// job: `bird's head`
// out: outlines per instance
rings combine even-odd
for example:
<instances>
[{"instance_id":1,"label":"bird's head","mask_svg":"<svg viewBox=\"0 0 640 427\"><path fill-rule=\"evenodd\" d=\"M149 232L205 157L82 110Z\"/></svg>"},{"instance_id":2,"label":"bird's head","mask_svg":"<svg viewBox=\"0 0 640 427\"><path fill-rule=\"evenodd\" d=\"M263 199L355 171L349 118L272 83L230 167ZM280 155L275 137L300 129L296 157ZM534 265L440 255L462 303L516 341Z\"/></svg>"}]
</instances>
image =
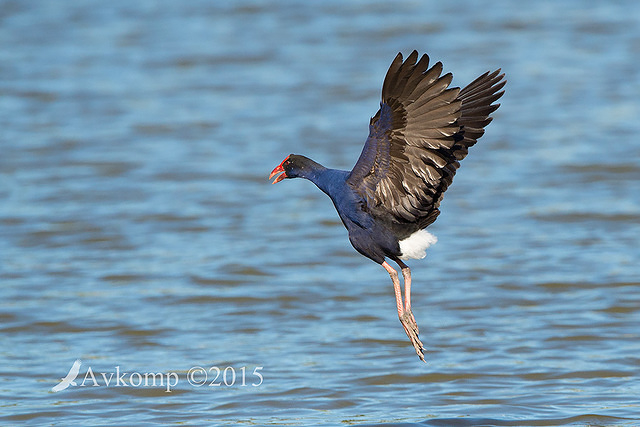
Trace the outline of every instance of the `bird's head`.
<instances>
[{"instance_id":1,"label":"bird's head","mask_svg":"<svg viewBox=\"0 0 640 427\"><path fill-rule=\"evenodd\" d=\"M275 168L273 170L269 176L270 179L276 176L272 184L278 183L279 182L286 178L306 177L305 172L308 172L312 167L316 163L306 157L300 155L290 154Z\"/></svg>"}]
</instances>

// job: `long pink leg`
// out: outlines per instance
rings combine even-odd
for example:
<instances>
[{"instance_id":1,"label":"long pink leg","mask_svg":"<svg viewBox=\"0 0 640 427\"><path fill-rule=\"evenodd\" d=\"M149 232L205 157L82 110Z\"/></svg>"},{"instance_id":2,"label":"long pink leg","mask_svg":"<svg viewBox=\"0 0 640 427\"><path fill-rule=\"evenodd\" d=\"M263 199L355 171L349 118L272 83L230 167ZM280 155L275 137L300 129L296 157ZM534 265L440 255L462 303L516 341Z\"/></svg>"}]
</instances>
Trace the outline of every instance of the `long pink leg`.
<instances>
[{"instance_id":1,"label":"long pink leg","mask_svg":"<svg viewBox=\"0 0 640 427\"><path fill-rule=\"evenodd\" d=\"M385 260L382 264L389 274L393 283L399 319L417 354L422 361L425 361L424 356L424 347L418 336L418 328L410 308L410 287L411 281L409 268L406 265L399 263L402 269L403 276L405 280L405 303L403 304L401 289L397 272ZM407 288L407 276L409 280Z\"/></svg>"},{"instance_id":2,"label":"long pink leg","mask_svg":"<svg viewBox=\"0 0 640 427\"><path fill-rule=\"evenodd\" d=\"M404 281L405 293L405 311L411 311L411 301L410 297L411 293L411 273L409 267L405 267L401 269Z\"/></svg>"},{"instance_id":3,"label":"long pink leg","mask_svg":"<svg viewBox=\"0 0 640 427\"><path fill-rule=\"evenodd\" d=\"M401 271L403 276L405 292L404 297L404 311L409 314L412 322L412 326L416 329L416 333L419 333L419 329L416 322L411 310L411 272L408 266L404 265L405 266L401 266Z\"/></svg>"},{"instance_id":4,"label":"long pink leg","mask_svg":"<svg viewBox=\"0 0 640 427\"><path fill-rule=\"evenodd\" d=\"M404 313L402 297L400 284L398 275L395 269L393 269L385 260L382 265L387 271L389 274L393 283L396 300L398 313L400 317Z\"/></svg>"}]
</instances>

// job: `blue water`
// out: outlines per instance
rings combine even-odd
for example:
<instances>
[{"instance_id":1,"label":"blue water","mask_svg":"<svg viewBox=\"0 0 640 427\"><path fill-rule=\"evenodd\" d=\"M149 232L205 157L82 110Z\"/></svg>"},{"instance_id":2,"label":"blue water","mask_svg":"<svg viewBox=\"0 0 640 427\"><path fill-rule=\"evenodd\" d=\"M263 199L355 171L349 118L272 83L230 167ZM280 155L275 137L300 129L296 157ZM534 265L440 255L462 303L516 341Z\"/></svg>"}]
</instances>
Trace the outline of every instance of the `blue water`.
<instances>
[{"instance_id":1,"label":"blue water","mask_svg":"<svg viewBox=\"0 0 640 427\"><path fill-rule=\"evenodd\" d=\"M0 420L1 424L92 425L182 424L187 425L411 425L434 426L511 425L638 425L640 421L640 292L638 239L640 232L640 3L636 2L469 2L304 2L0 1ZM270 186L267 174L290 152L302 153L330 167L351 169L367 135L369 117L376 113L383 76L394 55L415 49L441 61L461 87L486 70L502 67L509 82L494 121L463 163L441 206L442 214L429 230L440 238L425 260L413 262L413 309L427 350L427 365L418 360L397 318L392 287L386 271L354 252L330 201L309 182L293 180ZM75 386L53 393L76 359L82 360ZM164 385L137 384L148 373L163 373Z\"/></svg>"}]
</instances>

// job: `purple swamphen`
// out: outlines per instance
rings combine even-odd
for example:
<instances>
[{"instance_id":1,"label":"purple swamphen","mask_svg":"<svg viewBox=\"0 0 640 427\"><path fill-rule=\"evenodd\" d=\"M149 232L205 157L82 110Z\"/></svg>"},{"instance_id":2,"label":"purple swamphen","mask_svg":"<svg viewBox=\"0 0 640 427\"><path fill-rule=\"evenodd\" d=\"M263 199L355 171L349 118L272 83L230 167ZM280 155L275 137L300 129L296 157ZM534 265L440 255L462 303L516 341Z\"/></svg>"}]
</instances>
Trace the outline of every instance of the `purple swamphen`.
<instances>
[{"instance_id":1,"label":"purple swamphen","mask_svg":"<svg viewBox=\"0 0 640 427\"><path fill-rule=\"evenodd\" d=\"M467 155L469 147L474 145L492 119L490 115L501 104L492 104L503 95L506 81L500 69L481 75L463 89L449 86L452 80L452 73L441 75L443 66L439 61L429 69L429 58L426 54L419 58L418 51L413 51L404 62L401 52L395 57L384 79L380 109L370 121L369 135L359 158L351 171L329 169L304 156L290 154L270 173L269 180L275 176L274 184L286 178L304 178L311 181L330 197L348 233L350 242L358 252L383 266L390 275L394 287L399 318L420 359L424 361L424 347L418 336L419 330L411 310L411 270L402 260L425 258L425 249L435 242L437 238L424 229L436 220L443 194L451 183L461 160ZM394 261L400 267L404 281L404 301L397 271L387 263L386 258Z\"/></svg>"}]
</instances>

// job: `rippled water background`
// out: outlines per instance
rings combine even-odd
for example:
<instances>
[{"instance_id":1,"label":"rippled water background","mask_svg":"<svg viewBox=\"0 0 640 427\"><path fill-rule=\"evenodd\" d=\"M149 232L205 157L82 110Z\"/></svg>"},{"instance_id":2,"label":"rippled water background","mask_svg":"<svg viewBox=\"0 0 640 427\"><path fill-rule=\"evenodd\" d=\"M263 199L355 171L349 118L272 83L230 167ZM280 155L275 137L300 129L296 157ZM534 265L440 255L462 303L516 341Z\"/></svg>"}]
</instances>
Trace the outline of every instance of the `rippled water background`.
<instances>
[{"instance_id":1,"label":"rippled water background","mask_svg":"<svg viewBox=\"0 0 640 427\"><path fill-rule=\"evenodd\" d=\"M386 424L434 426L507 425L637 425L640 421L640 292L638 240L640 236L640 3L636 2L469 2L302 2L0 1L0 330L0 422L4 424L257 424ZM326 165L348 169L356 161L367 133L368 118L376 112L384 73L397 52L416 49L442 61L460 86L486 70L502 67L508 78L507 92L485 136L465 160L442 205L443 213L430 230L440 238L425 260L413 262L413 304L429 364L418 361L398 321L391 284L385 270L354 252L329 200L309 182L294 180L271 186L266 175L290 152L304 153ZM117 369L127 373L175 372L181 380L168 394L163 387L106 386L99 376ZM187 372L195 366L246 369L246 386L195 387L187 382ZM92 369L99 381L51 392L76 359L82 360L78 382ZM252 372L260 367L264 380L258 387Z\"/></svg>"}]
</instances>

